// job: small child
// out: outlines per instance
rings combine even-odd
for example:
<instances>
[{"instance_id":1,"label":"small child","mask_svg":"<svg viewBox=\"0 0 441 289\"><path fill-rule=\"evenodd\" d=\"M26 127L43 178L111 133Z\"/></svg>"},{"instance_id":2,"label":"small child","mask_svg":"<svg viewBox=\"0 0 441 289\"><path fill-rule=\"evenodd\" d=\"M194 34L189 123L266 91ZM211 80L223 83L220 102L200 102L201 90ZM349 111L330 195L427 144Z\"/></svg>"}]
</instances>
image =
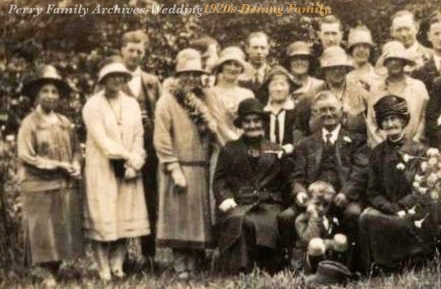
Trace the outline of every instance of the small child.
<instances>
[{"instance_id":1,"label":"small child","mask_svg":"<svg viewBox=\"0 0 441 289\"><path fill-rule=\"evenodd\" d=\"M347 239L345 235L341 234L335 234L339 224L338 219L330 215L330 208L336 192L332 185L323 181L316 181L309 186L308 191L310 198L307 202L306 211L302 213L296 218L295 225L298 238L296 244L296 248L302 252L302 256L306 256L305 264L304 268L306 273L315 273L318 263L323 260L330 259L346 264Z\"/></svg>"}]
</instances>

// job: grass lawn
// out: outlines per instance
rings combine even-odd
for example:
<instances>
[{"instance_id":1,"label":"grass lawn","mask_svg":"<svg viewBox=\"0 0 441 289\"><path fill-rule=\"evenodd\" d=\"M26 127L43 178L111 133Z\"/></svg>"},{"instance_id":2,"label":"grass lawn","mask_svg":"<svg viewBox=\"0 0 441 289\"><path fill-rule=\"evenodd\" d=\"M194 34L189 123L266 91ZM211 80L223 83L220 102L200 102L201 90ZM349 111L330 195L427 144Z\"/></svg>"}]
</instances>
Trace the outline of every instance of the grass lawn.
<instances>
[{"instance_id":1,"label":"grass lawn","mask_svg":"<svg viewBox=\"0 0 441 289\"><path fill-rule=\"evenodd\" d=\"M162 250L158 253L163 268L157 272L147 271L141 271L128 277L105 284L97 278L95 267L90 256L74 264L64 264L60 272L61 280L57 288L81 289L86 288L91 288L152 289L161 289L165 288L176 289L210 288L217 289L236 289L305 288L301 275L286 270L272 276L257 269L250 273L233 276L222 276L210 269L210 265L188 281L177 281L168 265L172 259L169 252ZM402 289L441 289L441 264L435 260L431 265L417 271L410 270L401 274L371 278L366 278L349 284L345 287L339 286L331 286L322 288L349 288ZM0 274L0 288L41 288L40 284L33 281L29 274L19 270L3 270Z\"/></svg>"}]
</instances>

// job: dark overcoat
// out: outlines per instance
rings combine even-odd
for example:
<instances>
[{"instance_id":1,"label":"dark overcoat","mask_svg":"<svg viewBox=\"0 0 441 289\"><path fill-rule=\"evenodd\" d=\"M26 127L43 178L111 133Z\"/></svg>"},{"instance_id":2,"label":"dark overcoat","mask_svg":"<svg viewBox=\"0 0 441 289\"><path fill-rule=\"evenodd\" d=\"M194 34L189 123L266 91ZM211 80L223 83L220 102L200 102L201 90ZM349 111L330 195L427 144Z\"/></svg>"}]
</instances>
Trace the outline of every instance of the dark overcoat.
<instances>
[{"instance_id":1,"label":"dark overcoat","mask_svg":"<svg viewBox=\"0 0 441 289\"><path fill-rule=\"evenodd\" d=\"M246 215L252 211L256 226L256 245L275 249L279 236L277 221L277 216L283 207L288 185L287 176L289 164L286 158L279 159L277 154L273 153L279 146L266 140L262 141L261 154L255 166L250 163L248 155L248 148L242 136L240 139L227 143L225 147L221 149L214 177L213 188L218 206L226 199L233 198L239 206L225 213L221 213L218 221L220 234L218 243L221 254L231 247L242 236L242 223ZM260 200L242 201L243 197L248 198L254 194L265 198Z\"/></svg>"},{"instance_id":2,"label":"dark overcoat","mask_svg":"<svg viewBox=\"0 0 441 289\"><path fill-rule=\"evenodd\" d=\"M335 143L337 166L337 170L341 187L340 192L344 193L350 201L363 201L364 196L367 183L368 171L368 150L366 145L366 141L363 135L358 134L347 131L342 128ZM306 192L309 185L318 180L323 153L324 143L321 130L320 131L305 139L299 144L294 153L294 170L292 174L292 191L293 197L300 192Z\"/></svg>"},{"instance_id":3,"label":"dark overcoat","mask_svg":"<svg viewBox=\"0 0 441 289\"><path fill-rule=\"evenodd\" d=\"M424 155L425 147L411 140L396 144L386 141L378 145L371 153L368 192L368 201L372 207L365 210L362 214L359 221L360 235L361 261L362 269L367 273L373 263L381 266L392 267L398 266L401 262L410 260L419 255L423 256L432 252L437 232L436 227L438 211L437 206L412 193L412 183L415 175L419 170L421 159L413 158L406 162L404 160L404 155L420 157ZM402 211L408 211L413 207L415 211L414 215L408 213L405 217L398 217L397 212ZM422 226L417 228L413 221L421 221Z\"/></svg>"}]
</instances>

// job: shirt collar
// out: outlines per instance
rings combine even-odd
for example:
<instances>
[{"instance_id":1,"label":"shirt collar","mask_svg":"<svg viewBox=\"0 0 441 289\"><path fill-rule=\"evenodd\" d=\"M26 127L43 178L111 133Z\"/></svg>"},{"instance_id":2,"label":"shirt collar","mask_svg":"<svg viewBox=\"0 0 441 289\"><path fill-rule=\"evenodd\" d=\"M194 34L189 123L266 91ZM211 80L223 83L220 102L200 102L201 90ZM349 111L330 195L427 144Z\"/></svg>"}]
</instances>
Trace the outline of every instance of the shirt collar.
<instances>
[{"instance_id":1,"label":"shirt collar","mask_svg":"<svg viewBox=\"0 0 441 289\"><path fill-rule=\"evenodd\" d=\"M330 133L331 133L331 136L329 140L330 140L333 145L336 141L338 137L341 127L340 123L333 131L329 132L327 129L323 128L322 129L322 137L325 142L326 142L327 138L326 135Z\"/></svg>"},{"instance_id":2,"label":"shirt collar","mask_svg":"<svg viewBox=\"0 0 441 289\"><path fill-rule=\"evenodd\" d=\"M290 98L286 100L281 109L284 110L290 110L294 109L294 102ZM269 100L267 104L264 108L264 111L269 112L274 112L273 109L272 105L270 101Z\"/></svg>"},{"instance_id":3,"label":"shirt collar","mask_svg":"<svg viewBox=\"0 0 441 289\"><path fill-rule=\"evenodd\" d=\"M407 48L406 49L407 52L418 52L419 45L418 41L415 41L415 43L409 47Z\"/></svg>"},{"instance_id":4,"label":"shirt collar","mask_svg":"<svg viewBox=\"0 0 441 289\"><path fill-rule=\"evenodd\" d=\"M133 77L140 76L142 75L142 71L140 67L138 66L135 70L131 72L131 73Z\"/></svg>"},{"instance_id":5,"label":"shirt collar","mask_svg":"<svg viewBox=\"0 0 441 289\"><path fill-rule=\"evenodd\" d=\"M440 56L433 54L433 59L435 63L435 65L438 71L441 71L441 56Z\"/></svg>"}]
</instances>

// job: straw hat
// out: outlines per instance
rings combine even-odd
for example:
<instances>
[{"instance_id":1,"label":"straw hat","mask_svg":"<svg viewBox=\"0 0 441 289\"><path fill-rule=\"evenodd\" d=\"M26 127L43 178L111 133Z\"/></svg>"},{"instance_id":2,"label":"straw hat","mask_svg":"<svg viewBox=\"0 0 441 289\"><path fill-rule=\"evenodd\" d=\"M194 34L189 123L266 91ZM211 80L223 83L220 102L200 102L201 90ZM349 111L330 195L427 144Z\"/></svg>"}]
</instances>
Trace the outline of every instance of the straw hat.
<instances>
[{"instance_id":1,"label":"straw hat","mask_svg":"<svg viewBox=\"0 0 441 289\"><path fill-rule=\"evenodd\" d=\"M229 46L231 47L227 47L220 52L220 56L213 68L214 69L220 69L223 63L227 62L232 60L238 62L242 67L244 71L246 67L245 55L243 51L238 47L234 46Z\"/></svg>"},{"instance_id":2,"label":"straw hat","mask_svg":"<svg viewBox=\"0 0 441 289\"><path fill-rule=\"evenodd\" d=\"M308 43L301 41L297 41L292 43L287 47L287 49L286 53L288 57L303 56L313 57L312 50L311 52L311 47Z\"/></svg>"},{"instance_id":3,"label":"straw hat","mask_svg":"<svg viewBox=\"0 0 441 289\"><path fill-rule=\"evenodd\" d=\"M198 72L202 74L207 72L202 68L201 53L196 50L191 48L187 48L180 51L177 56L177 61L175 71L176 75L177 74L184 72Z\"/></svg>"},{"instance_id":4,"label":"straw hat","mask_svg":"<svg viewBox=\"0 0 441 289\"><path fill-rule=\"evenodd\" d=\"M348 35L348 50L352 49L354 45L361 44L367 44L371 47L374 47L375 45L373 42L372 38L371 33L368 28L364 26L360 26L355 28L351 28Z\"/></svg>"},{"instance_id":5,"label":"straw hat","mask_svg":"<svg viewBox=\"0 0 441 289\"><path fill-rule=\"evenodd\" d=\"M322 69L325 68L342 66L344 67L353 68L353 66L344 49L338 46L333 46L326 48L323 52L322 56L320 58L320 64Z\"/></svg>"},{"instance_id":6,"label":"straw hat","mask_svg":"<svg viewBox=\"0 0 441 289\"><path fill-rule=\"evenodd\" d=\"M132 76L130 72L122 62L113 62L108 64L107 63L104 67L103 66L99 72L98 77L98 83L102 84L103 80L110 75L118 75L126 77L126 81L130 80Z\"/></svg>"},{"instance_id":7,"label":"straw hat","mask_svg":"<svg viewBox=\"0 0 441 289\"><path fill-rule=\"evenodd\" d=\"M34 99L42 86L49 83L54 84L57 88L59 92L62 97L67 97L72 90L70 86L65 82L62 78L55 67L50 65L46 65L39 69L37 73L37 78L29 82L24 84L24 86L22 90L22 94L31 98Z\"/></svg>"},{"instance_id":8,"label":"straw hat","mask_svg":"<svg viewBox=\"0 0 441 289\"><path fill-rule=\"evenodd\" d=\"M387 69L384 65L385 61L392 58L405 60L405 65L414 66L415 64L414 57L407 51L402 43L398 41L390 41L383 45L382 54L379 58L376 63L375 69L378 74L383 76L387 74Z\"/></svg>"}]
</instances>

